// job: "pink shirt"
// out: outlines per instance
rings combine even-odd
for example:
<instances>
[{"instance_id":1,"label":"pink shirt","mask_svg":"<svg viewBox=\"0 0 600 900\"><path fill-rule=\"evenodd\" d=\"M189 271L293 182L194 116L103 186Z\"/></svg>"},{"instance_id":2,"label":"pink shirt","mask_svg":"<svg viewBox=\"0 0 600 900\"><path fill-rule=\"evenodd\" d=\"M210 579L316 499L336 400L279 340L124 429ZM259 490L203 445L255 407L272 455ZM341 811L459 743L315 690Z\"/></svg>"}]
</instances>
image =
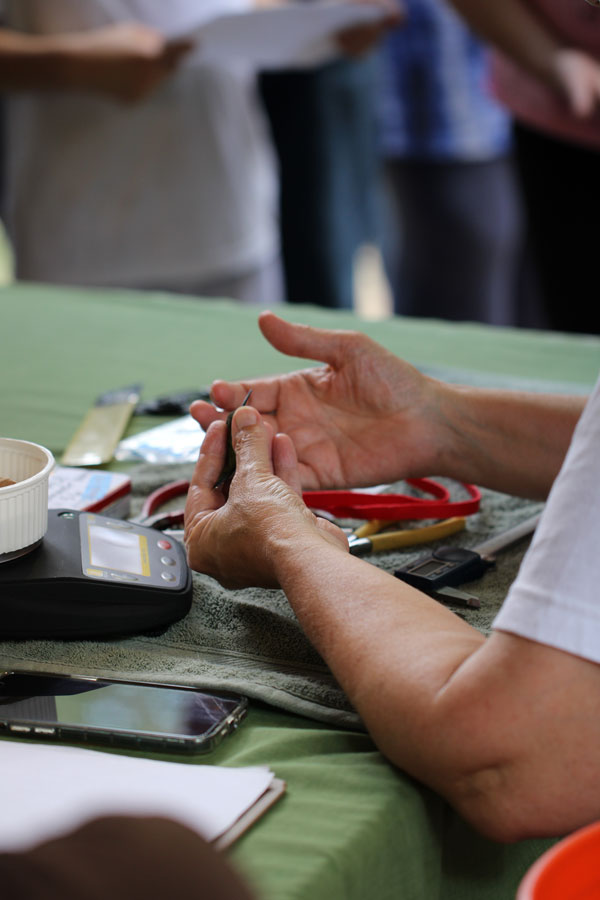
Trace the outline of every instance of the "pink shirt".
<instances>
[{"instance_id":1,"label":"pink shirt","mask_svg":"<svg viewBox=\"0 0 600 900\"><path fill-rule=\"evenodd\" d=\"M561 138L600 148L600 108L587 118L577 117L571 113L565 101L560 95L523 69L503 54L495 52L493 64L493 81L495 94L517 119L528 125ZM581 49L600 60L600 10L594 8L582 0L523 0L565 46Z\"/></svg>"}]
</instances>

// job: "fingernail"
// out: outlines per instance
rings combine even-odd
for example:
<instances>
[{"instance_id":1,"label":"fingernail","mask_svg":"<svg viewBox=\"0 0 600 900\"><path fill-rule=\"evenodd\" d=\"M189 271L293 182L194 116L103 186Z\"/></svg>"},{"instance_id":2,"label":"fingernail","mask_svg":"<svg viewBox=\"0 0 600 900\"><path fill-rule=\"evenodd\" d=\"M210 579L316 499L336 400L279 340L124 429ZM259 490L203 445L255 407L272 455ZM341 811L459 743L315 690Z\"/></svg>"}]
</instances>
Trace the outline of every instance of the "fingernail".
<instances>
[{"instance_id":1,"label":"fingernail","mask_svg":"<svg viewBox=\"0 0 600 900\"><path fill-rule=\"evenodd\" d=\"M238 428L245 428L253 426L257 424L259 419L257 411L250 407L242 407L235 413L235 423Z\"/></svg>"}]
</instances>

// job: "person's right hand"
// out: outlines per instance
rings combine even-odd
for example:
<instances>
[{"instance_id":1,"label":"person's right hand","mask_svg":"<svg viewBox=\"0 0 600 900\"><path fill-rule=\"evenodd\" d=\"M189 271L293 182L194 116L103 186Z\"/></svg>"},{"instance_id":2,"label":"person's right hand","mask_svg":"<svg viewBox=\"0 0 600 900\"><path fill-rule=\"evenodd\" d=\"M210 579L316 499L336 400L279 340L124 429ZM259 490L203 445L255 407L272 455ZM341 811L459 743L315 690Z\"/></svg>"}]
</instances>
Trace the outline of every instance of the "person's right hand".
<instances>
[{"instance_id":1,"label":"person's right hand","mask_svg":"<svg viewBox=\"0 0 600 900\"><path fill-rule=\"evenodd\" d=\"M336 34L335 39L338 47L346 56L358 58L370 52L378 45L388 32L400 25L406 14L402 6L395 0L357 0L357 2L378 7L382 13L382 17L377 21L353 26L344 29Z\"/></svg>"},{"instance_id":2,"label":"person's right hand","mask_svg":"<svg viewBox=\"0 0 600 900\"><path fill-rule=\"evenodd\" d=\"M141 100L158 86L174 71L181 59L192 47L191 43L184 40L168 42L162 34L154 29L139 23L120 23L76 33L53 36L54 44L65 59L70 87L104 94L122 102L136 102Z\"/></svg>"},{"instance_id":3,"label":"person's right hand","mask_svg":"<svg viewBox=\"0 0 600 900\"><path fill-rule=\"evenodd\" d=\"M287 322L267 311L258 318L261 332L274 347L287 355L322 361L326 365L283 375L234 383L216 381L212 387L212 398L222 412L202 400L191 405L191 413L205 430L213 421L225 419L229 411L241 405L248 390L252 388L251 403L273 427L275 433L286 433L294 443L303 489L338 488L386 483L405 477L437 473L436 415L441 384L426 377L363 334L351 332L325 330Z\"/></svg>"},{"instance_id":4,"label":"person's right hand","mask_svg":"<svg viewBox=\"0 0 600 900\"><path fill-rule=\"evenodd\" d=\"M572 113L581 117L589 116L597 109L600 102L600 62L582 51L568 48L556 51L553 67L554 78L559 89L566 99Z\"/></svg>"}]
</instances>

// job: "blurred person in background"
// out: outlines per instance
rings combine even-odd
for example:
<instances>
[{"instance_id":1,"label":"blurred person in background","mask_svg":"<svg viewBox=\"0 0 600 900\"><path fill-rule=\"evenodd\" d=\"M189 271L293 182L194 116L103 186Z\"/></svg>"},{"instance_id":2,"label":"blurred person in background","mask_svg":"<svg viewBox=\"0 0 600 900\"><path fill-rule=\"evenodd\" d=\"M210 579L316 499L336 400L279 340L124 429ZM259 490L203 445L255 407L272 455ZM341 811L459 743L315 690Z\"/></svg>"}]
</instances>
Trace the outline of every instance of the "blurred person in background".
<instances>
[{"instance_id":1,"label":"blurred person in background","mask_svg":"<svg viewBox=\"0 0 600 900\"><path fill-rule=\"evenodd\" d=\"M378 219L377 195L378 187L376 128L374 93L376 82L376 49L385 33L396 28L403 20L403 6L394 0L362 0L382 7L386 14L378 24L349 29L337 37L337 45L330 59L314 68L295 68L261 73L259 82L278 157L280 177L280 228L287 302L292 303L312 303L331 308L352 308L354 303L354 264L357 251L365 244L374 243L377 237Z\"/></svg>"},{"instance_id":2,"label":"blurred person in background","mask_svg":"<svg viewBox=\"0 0 600 900\"><path fill-rule=\"evenodd\" d=\"M489 52L444 0L405 0L406 17L403 27L388 35L380 52L380 82L377 100L382 163L384 226L382 230L385 262L394 300L396 314L488 322L500 325L516 324L516 301L523 262L523 234L521 200L511 157L511 118L490 92Z\"/></svg>"},{"instance_id":3,"label":"blurred person in background","mask_svg":"<svg viewBox=\"0 0 600 900\"><path fill-rule=\"evenodd\" d=\"M600 19L596 9L582 0L508 0L495 4L471 0L451 0L455 7L483 37L496 45L493 76L495 93L515 117L515 153L527 210L527 224L541 285L542 297L549 327L565 331L600 334L600 314L597 304L589 300L589 286L596 281L596 237L589 211L599 205L598 167L600 163Z\"/></svg>"},{"instance_id":4,"label":"blurred person in background","mask_svg":"<svg viewBox=\"0 0 600 900\"><path fill-rule=\"evenodd\" d=\"M335 60L314 70L287 70L261 73L261 91L271 126L280 168L280 222L286 294L288 303L311 303L331 308L352 308L354 300L353 269L356 251L364 244L374 242L377 232L377 152L374 107L374 60L372 54L364 58Z\"/></svg>"},{"instance_id":5,"label":"blurred person in background","mask_svg":"<svg viewBox=\"0 0 600 900\"><path fill-rule=\"evenodd\" d=\"M225 296L251 302L278 303L282 297L277 220L277 181L270 141L256 93L255 75L251 71L186 64L186 41L167 41L166 34L180 34L216 14L250 8L247 0L216 0L200 5L192 0L175 0L167 5L158 0L3 0L4 41L14 47L4 66L4 86L21 92L9 97L6 140L5 219L15 252L17 278L34 281L165 290L210 296ZM17 60L28 57L24 73Z\"/></svg>"}]
</instances>

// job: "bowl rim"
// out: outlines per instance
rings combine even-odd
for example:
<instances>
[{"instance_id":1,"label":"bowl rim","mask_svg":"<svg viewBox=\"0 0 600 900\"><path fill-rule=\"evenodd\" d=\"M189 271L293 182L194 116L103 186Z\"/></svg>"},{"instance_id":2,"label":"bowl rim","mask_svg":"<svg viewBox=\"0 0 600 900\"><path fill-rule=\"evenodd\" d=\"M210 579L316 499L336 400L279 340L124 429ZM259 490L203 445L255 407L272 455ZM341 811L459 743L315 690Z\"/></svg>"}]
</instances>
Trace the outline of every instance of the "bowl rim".
<instances>
[{"instance_id":1,"label":"bowl rim","mask_svg":"<svg viewBox=\"0 0 600 900\"><path fill-rule=\"evenodd\" d=\"M555 866L559 867L566 861L572 862L578 851L587 849L592 842L596 846L600 837L600 820L595 820L587 825L583 826L561 839L541 855L531 866L522 879L517 893L516 900L533 900L540 879L550 871L553 871Z\"/></svg>"},{"instance_id":2,"label":"bowl rim","mask_svg":"<svg viewBox=\"0 0 600 900\"><path fill-rule=\"evenodd\" d=\"M7 498L35 486L49 476L50 471L54 468L55 460L52 452L42 445L29 441L10 438L0 438L0 449L4 446L17 450L21 447L25 448L28 447L41 451L41 455L45 457L46 461L42 469L34 475L10 485L0 488L0 498Z\"/></svg>"}]
</instances>

